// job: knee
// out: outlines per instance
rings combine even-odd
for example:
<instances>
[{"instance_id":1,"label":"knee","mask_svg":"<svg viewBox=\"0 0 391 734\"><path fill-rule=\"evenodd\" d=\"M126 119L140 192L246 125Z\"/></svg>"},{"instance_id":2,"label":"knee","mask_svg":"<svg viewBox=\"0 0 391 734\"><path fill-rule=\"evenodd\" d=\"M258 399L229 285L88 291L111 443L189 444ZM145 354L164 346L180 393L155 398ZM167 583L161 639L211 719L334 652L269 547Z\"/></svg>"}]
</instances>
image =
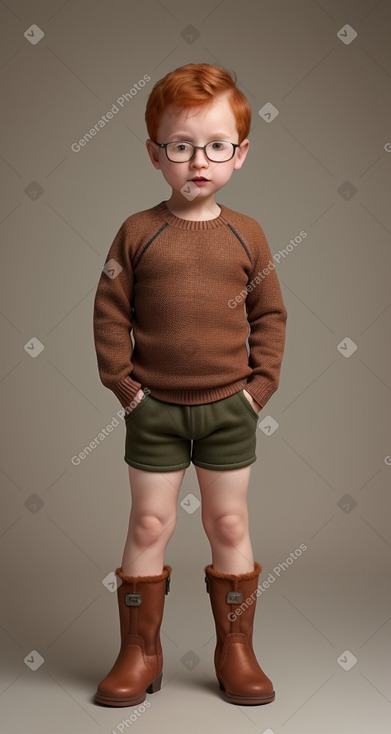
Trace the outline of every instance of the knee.
<instances>
[{"instance_id":1,"label":"knee","mask_svg":"<svg viewBox=\"0 0 391 734\"><path fill-rule=\"evenodd\" d=\"M132 519L133 531L136 543L140 546L149 546L161 540L167 540L167 533L172 534L174 526L173 522L170 523L168 519L159 517L153 514L144 514Z\"/></svg>"},{"instance_id":2,"label":"knee","mask_svg":"<svg viewBox=\"0 0 391 734\"><path fill-rule=\"evenodd\" d=\"M235 545L242 541L248 532L247 518L242 515L232 513L221 515L213 519L209 518L204 518L203 522L205 530L209 538L213 540L214 539L221 543L229 545Z\"/></svg>"}]
</instances>

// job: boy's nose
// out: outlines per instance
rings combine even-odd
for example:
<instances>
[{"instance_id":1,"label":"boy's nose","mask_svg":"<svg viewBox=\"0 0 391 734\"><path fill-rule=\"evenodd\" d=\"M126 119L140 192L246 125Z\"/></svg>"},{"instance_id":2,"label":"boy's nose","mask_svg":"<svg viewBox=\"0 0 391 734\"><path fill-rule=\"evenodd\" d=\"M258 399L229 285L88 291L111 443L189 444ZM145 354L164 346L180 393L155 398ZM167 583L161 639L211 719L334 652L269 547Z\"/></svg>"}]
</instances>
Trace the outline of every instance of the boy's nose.
<instances>
[{"instance_id":1,"label":"boy's nose","mask_svg":"<svg viewBox=\"0 0 391 734\"><path fill-rule=\"evenodd\" d=\"M206 155L205 151L201 149L196 149L194 157L191 159L190 163L198 168L201 164L202 166L209 165L209 160Z\"/></svg>"}]
</instances>

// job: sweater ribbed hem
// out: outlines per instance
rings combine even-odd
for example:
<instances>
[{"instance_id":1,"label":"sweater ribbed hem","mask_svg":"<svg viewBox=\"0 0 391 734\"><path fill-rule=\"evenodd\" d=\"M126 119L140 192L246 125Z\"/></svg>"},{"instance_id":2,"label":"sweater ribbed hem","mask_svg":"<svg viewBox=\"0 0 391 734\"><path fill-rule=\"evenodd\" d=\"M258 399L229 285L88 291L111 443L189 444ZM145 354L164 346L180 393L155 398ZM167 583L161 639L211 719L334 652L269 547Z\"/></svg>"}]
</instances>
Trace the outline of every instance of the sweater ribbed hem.
<instances>
[{"instance_id":1,"label":"sweater ribbed hem","mask_svg":"<svg viewBox=\"0 0 391 734\"><path fill-rule=\"evenodd\" d=\"M205 404L220 400L235 394L247 386L247 380L240 380L240 381L226 385L214 388L198 390L167 390L150 388L150 395L161 401L185 405L192 405Z\"/></svg>"},{"instance_id":2,"label":"sweater ribbed hem","mask_svg":"<svg viewBox=\"0 0 391 734\"><path fill-rule=\"evenodd\" d=\"M184 390L148 388L147 392L159 400L176 404L189 405L205 404L226 398L245 388L261 407L264 407L267 402L278 388L278 384L273 384L256 375L248 380L244 379L227 385L199 390L190 389ZM145 390L141 384L127 375L123 380L117 382L111 388L124 409L130 408L134 407L133 401L135 396L140 389Z\"/></svg>"}]
</instances>

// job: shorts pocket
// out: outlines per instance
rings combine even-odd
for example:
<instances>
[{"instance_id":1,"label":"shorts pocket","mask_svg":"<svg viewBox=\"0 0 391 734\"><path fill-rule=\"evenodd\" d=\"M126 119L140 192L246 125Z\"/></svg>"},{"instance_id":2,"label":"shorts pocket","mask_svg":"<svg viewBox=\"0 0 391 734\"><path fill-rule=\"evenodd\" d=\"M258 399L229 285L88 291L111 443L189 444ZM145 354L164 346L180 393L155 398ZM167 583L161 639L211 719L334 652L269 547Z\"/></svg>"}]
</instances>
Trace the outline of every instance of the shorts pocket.
<instances>
[{"instance_id":1,"label":"shorts pocket","mask_svg":"<svg viewBox=\"0 0 391 734\"><path fill-rule=\"evenodd\" d=\"M249 401L244 394L243 389L237 393L241 401L252 417L258 420L259 416L259 415L252 406Z\"/></svg>"},{"instance_id":2,"label":"shorts pocket","mask_svg":"<svg viewBox=\"0 0 391 734\"><path fill-rule=\"evenodd\" d=\"M150 401L150 396L148 393L143 395L145 396L132 408L130 412L125 414L124 419L127 423L129 421L137 415L144 409L147 407Z\"/></svg>"}]
</instances>

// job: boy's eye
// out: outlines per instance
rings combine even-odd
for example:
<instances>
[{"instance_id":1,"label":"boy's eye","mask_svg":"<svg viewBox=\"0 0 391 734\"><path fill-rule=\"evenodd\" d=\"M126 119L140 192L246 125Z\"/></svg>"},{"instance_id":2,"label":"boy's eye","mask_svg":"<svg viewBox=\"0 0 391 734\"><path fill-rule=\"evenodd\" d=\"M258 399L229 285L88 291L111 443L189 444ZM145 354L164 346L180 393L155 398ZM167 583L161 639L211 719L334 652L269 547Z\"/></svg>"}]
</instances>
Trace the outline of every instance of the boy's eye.
<instances>
[{"instance_id":1,"label":"boy's eye","mask_svg":"<svg viewBox=\"0 0 391 734\"><path fill-rule=\"evenodd\" d=\"M172 149L173 151L182 152L187 152L190 150L190 146L188 143L184 142L182 142L172 145Z\"/></svg>"},{"instance_id":2,"label":"boy's eye","mask_svg":"<svg viewBox=\"0 0 391 734\"><path fill-rule=\"evenodd\" d=\"M217 142L211 142L211 146L213 150L222 150L225 146L226 145L222 142L215 141Z\"/></svg>"}]
</instances>

